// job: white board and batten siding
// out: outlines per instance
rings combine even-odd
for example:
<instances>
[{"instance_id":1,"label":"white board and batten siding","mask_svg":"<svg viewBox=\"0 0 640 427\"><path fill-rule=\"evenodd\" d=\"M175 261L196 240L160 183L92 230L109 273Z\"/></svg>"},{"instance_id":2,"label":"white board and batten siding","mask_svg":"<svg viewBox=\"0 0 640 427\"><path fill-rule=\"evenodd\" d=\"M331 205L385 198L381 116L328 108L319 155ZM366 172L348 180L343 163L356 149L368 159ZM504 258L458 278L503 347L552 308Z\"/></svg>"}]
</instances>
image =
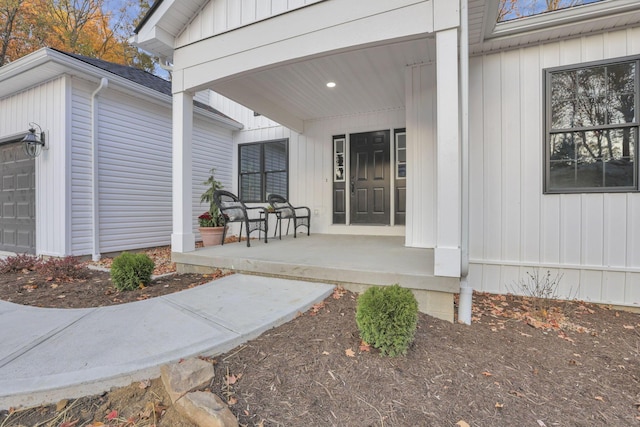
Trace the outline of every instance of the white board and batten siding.
<instances>
[{"instance_id":1,"label":"white board and batten siding","mask_svg":"<svg viewBox=\"0 0 640 427\"><path fill-rule=\"evenodd\" d=\"M67 108L70 101L67 96L68 78L59 77L0 100L0 137L27 131L30 122L37 123L45 132L50 148L44 151L36 160L36 234L37 254L60 256L66 255L68 242L66 236L70 221L68 213L67 195L70 190L68 183L66 147L67 133L64 125L68 119Z\"/></svg>"},{"instance_id":2,"label":"white board and batten siding","mask_svg":"<svg viewBox=\"0 0 640 427\"><path fill-rule=\"evenodd\" d=\"M284 139L289 139L289 199L295 206L308 206L311 210L312 233L335 234L367 234L404 235L405 226L385 227L374 226L370 227L362 226L354 227L332 224L333 212L333 136L337 135L382 130L391 130L405 127L405 109L395 109L391 110L306 121L304 134L299 134L287 128L278 125L236 132L235 145L246 143ZM234 177L234 188L237 188L237 177Z\"/></svg>"},{"instance_id":3,"label":"white board and batten siding","mask_svg":"<svg viewBox=\"0 0 640 427\"><path fill-rule=\"evenodd\" d=\"M176 43L177 48L212 36L276 16L312 4L326 0L212 0L207 3L186 28L177 38Z\"/></svg>"},{"instance_id":4,"label":"white board and batten siding","mask_svg":"<svg viewBox=\"0 0 640 427\"><path fill-rule=\"evenodd\" d=\"M559 66L640 54L640 27L474 57L470 61L470 280L474 289L495 292L513 292L518 282L537 269L542 274L563 274L558 290L561 296L621 305L640 306L640 193L543 194L544 161L543 94L543 69Z\"/></svg>"}]
</instances>

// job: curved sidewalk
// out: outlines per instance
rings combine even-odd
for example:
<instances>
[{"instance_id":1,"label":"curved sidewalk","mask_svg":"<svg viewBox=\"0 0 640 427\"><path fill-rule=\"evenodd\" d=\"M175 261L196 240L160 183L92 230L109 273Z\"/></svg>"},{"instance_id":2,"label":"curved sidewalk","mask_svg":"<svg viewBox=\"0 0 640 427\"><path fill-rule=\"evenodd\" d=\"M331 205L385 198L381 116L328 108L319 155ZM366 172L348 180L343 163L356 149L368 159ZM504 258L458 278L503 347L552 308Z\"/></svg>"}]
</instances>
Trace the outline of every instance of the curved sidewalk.
<instances>
[{"instance_id":1,"label":"curved sidewalk","mask_svg":"<svg viewBox=\"0 0 640 427\"><path fill-rule=\"evenodd\" d=\"M115 386L123 386L142 379L158 377L160 365L193 356L221 354L257 336L265 331L286 322L328 296L334 290L332 285L274 278L235 274L192 289L143 301L113 306L87 309L51 309L23 306L0 301L0 409L22 406L33 406L103 392Z\"/></svg>"}]
</instances>

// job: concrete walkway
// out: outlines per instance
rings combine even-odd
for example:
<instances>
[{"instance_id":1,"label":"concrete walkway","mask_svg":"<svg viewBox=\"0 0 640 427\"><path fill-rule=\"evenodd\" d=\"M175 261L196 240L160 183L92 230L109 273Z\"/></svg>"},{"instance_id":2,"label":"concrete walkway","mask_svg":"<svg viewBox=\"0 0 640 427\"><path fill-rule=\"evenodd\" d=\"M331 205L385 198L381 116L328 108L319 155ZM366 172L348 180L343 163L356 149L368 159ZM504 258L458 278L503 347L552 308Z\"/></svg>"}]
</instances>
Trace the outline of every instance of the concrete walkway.
<instances>
[{"instance_id":1,"label":"concrete walkway","mask_svg":"<svg viewBox=\"0 0 640 427\"><path fill-rule=\"evenodd\" d=\"M159 367L163 364L192 356L221 354L257 336L265 331L288 321L331 294L333 286L326 284L235 274L192 289L143 301L107 307L84 309L49 309L24 306L0 301L0 409L22 406L33 406L98 393L136 381L159 376Z\"/></svg>"}]
</instances>

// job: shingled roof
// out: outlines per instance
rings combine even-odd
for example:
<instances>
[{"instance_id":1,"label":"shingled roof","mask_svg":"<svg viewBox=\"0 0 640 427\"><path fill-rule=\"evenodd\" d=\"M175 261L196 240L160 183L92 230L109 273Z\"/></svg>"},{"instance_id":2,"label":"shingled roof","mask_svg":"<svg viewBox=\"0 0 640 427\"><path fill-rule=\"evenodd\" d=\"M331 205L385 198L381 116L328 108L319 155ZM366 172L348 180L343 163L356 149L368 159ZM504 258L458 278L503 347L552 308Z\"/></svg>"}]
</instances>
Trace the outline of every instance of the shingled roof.
<instances>
[{"instance_id":1,"label":"shingled roof","mask_svg":"<svg viewBox=\"0 0 640 427\"><path fill-rule=\"evenodd\" d=\"M51 49L58 52L101 69L166 95L172 96L171 82L160 77L154 75L144 70L129 66L118 64L103 60L67 52L55 49ZM234 120L219 111L206 104L202 103L198 101L194 101L194 106L201 108L227 119Z\"/></svg>"}]
</instances>

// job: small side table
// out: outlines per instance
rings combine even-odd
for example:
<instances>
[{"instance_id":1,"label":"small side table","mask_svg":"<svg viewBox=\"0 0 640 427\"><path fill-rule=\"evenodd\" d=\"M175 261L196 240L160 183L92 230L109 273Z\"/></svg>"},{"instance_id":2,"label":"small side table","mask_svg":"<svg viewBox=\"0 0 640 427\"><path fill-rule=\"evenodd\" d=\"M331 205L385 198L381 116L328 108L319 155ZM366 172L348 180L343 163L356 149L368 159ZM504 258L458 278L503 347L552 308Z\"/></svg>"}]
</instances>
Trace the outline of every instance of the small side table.
<instances>
[{"instance_id":1,"label":"small side table","mask_svg":"<svg viewBox=\"0 0 640 427\"><path fill-rule=\"evenodd\" d=\"M260 214L262 218L264 214L265 216L266 214L266 219L267 225L269 222L269 216L271 215L275 215L276 217L276 225L274 231L273 237L275 238L277 233L279 233L279 238L281 241L281 233L282 229L281 220L281 212L279 211L271 211L264 209ZM267 227L268 229L268 224Z\"/></svg>"}]
</instances>

